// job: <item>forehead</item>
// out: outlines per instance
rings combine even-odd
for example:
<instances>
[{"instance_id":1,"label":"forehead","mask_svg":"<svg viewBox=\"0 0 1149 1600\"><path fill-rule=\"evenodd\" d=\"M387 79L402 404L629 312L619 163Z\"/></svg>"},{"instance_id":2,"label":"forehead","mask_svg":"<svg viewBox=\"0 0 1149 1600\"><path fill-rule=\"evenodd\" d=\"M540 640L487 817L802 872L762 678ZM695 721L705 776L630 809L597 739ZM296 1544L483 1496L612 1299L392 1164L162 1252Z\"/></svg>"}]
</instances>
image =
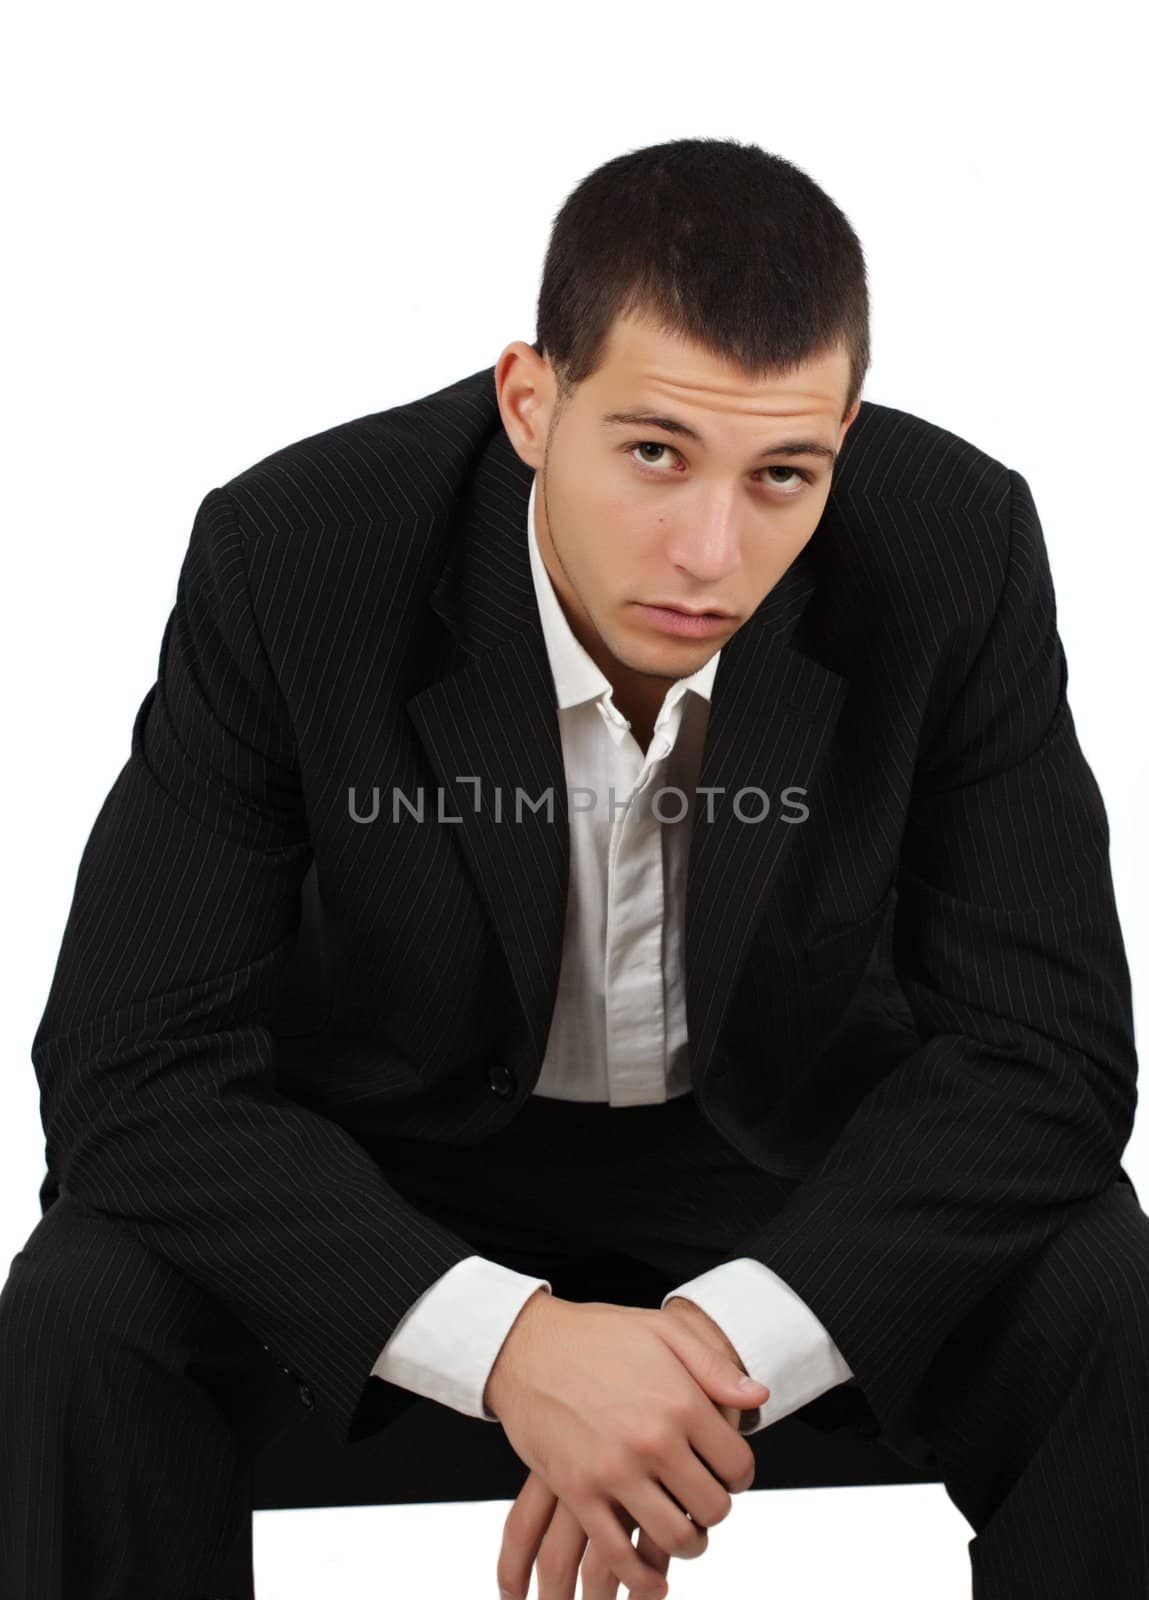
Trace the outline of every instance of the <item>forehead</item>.
<instances>
[{"instance_id":1,"label":"forehead","mask_svg":"<svg viewBox=\"0 0 1149 1600\"><path fill-rule=\"evenodd\" d=\"M660 328L648 319L629 316L617 318L611 329L600 367L587 381L588 397L599 415L611 408L607 401L621 409L657 411L667 407L680 413L688 407L750 417L827 414L837 420L843 413L851 378L849 354L843 343L814 355L789 372L750 376L734 362Z\"/></svg>"}]
</instances>

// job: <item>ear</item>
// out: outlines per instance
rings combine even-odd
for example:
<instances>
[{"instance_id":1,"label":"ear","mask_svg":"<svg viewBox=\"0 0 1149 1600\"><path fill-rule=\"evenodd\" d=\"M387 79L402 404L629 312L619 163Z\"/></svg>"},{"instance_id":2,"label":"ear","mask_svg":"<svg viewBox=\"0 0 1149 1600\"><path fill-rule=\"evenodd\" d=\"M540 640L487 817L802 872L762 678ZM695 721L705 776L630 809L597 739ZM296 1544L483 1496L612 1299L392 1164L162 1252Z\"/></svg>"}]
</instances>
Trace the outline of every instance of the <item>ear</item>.
<instances>
[{"instance_id":1,"label":"ear","mask_svg":"<svg viewBox=\"0 0 1149 1600\"><path fill-rule=\"evenodd\" d=\"M504 347L494 366L494 379L497 402L504 428L516 453L526 464L538 470L544 460L549 419L554 401L554 382L549 363L524 341L517 340Z\"/></svg>"},{"instance_id":2,"label":"ear","mask_svg":"<svg viewBox=\"0 0 1149 1600\"><path fill-rule=\"evenodd\" d=\"M840 428L838 443L839 450L849 428L859 413L861 401L860 395L843 419Z\"/></svg>"}]
</instances>

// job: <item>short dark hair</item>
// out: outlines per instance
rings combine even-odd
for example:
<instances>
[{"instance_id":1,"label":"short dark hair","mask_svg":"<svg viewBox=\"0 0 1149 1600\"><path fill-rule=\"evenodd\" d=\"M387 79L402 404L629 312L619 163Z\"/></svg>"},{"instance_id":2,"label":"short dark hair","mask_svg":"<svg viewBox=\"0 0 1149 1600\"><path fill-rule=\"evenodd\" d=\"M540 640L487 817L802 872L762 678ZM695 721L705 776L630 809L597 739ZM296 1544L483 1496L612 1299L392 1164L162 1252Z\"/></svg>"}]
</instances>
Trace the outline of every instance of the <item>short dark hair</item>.
<instances>
[{"instance_id":1,"label":"short dark hair","mask_svg":"<svg viewBox=\"0 0 1149 1600\"><path fill-rule=\"evenodd\" d=\"M549 359L556 375L558 411L578 385L599 369L613 322L626 313L651 317L667 332L697 342L756 376L786 372L841 342L849 353L850 381L846 412L859 396L870 359L868 294L863 249L845 214L805 172L779 156L734 139L684 138L626 152L595 169L569 194L553 222L538 296L534 350Z\"/></svg>"}]
</instances>

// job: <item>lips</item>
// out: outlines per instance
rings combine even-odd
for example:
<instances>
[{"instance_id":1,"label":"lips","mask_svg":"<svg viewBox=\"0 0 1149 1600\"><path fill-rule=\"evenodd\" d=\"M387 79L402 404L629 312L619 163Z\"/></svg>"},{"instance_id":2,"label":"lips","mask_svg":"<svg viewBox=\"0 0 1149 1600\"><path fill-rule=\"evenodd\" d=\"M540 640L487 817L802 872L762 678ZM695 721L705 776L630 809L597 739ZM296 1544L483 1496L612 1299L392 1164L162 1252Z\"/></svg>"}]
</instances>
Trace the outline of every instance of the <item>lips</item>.
<instances>
[{"instance_id":1,"label":"lips","mask_svg":"<svg viewBox=\"0 0 1149 1600\"><path fill-rule=\"evenodd\" d=\"M728 631L725 624L733 619L721 614L709 613L688 613L679 608L669 607L645 603L637 603L648 625L663 633L694 638L704 638Z\"/></svg>"},{"instance_id":2,"label":"lips","mask_svg":"<svg viewBox=\"0 0 1149 1600\"><path fill-rule=\"evenodd\" d=\"M671 610L681 615L693 617L727 617L731 614L717 609L692 610L683 606L660 602L648 602L648 604L663 610Z\"/></svg>"}]
</instances>

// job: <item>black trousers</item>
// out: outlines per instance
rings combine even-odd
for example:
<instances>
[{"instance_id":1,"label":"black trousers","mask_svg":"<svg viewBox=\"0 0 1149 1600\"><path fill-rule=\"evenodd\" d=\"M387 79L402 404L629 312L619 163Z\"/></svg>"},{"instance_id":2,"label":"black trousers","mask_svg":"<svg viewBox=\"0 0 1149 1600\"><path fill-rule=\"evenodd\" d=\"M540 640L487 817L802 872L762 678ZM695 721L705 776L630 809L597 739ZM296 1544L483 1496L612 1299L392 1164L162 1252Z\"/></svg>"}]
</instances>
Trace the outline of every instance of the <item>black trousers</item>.
<instances>
[{"instance_id":1,"label":"black trousers","mask_svg":"<svg viewBox=\"0 0 1149 1600\"><path fill-rule=\"evenodd\" d=\"M305 1416L299 1388L250 1329L114 1220L89 1212L64 1192L49 1208L13 1260L0 1297L0 1600L182 1600L251 1595L251 1461L261 1445ZM1120 1182L1076 1213L1023 1271L996 1287L942 1347L918 1396L919 1436L887 1439L855 1380L814 1400L798 1414L814 1422L853 1407L860 1426L915 1463L933 1465L975 1533L969 1544L974 1600L1144 1600L1149 1594L1149 1222L1130 1183ZM663 1105L620 1108L533 1098L509 1128L477 1148L448 1148L410 1141L364 1139L397 1189L473 1241L477 1252L549 1279L560 1296L572 1263L622 1255L656 1269L668 1289L712 1265L787 1197L797 1181L755 1169L710 1128L689 1095Z\"/></svg>"}]
</instances>

